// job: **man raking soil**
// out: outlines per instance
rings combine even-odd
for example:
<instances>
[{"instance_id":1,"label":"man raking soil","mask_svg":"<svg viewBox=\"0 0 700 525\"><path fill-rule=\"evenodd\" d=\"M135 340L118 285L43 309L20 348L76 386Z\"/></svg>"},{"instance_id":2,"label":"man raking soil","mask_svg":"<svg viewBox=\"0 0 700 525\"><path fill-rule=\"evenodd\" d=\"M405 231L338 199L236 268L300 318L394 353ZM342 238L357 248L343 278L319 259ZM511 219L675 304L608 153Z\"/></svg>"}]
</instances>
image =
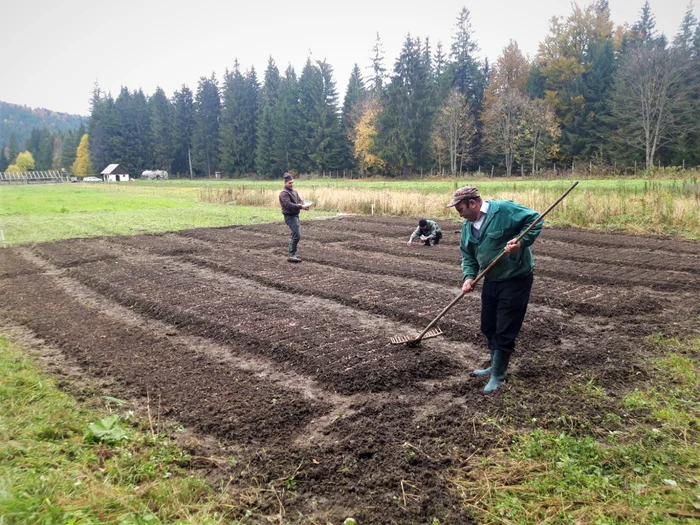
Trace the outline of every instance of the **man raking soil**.
<instances>
[{"instance_id":1,"label":"man raking soil","mask_svg":"<svg viewBox=\"0 0 700 525\"><path fill-rule=\"evenodd\" d=\"M534 260L530 248L542 229L542 219L578 185L576 181L560 198L541 214L531 209L511 201L483 201L476 187L467 186L457 190L447 207L454 206L464 221L460 245L462 259L463 284L461 293L435 318L417 338L396 337L391 340L393 344L405 343L411 346L418 345L423 338L434 337L443 334L439 328L432 328L442 316L464 296L472 291L479 280L485 279L482 294L481 330L486 338L491 358L491 364L488 368L474 370L473 376L491 376L484 392L494 392L506 379L506 374L510 358L515 349L515 341L524 321L533 281Z\"/></svg>"}]
</instances>

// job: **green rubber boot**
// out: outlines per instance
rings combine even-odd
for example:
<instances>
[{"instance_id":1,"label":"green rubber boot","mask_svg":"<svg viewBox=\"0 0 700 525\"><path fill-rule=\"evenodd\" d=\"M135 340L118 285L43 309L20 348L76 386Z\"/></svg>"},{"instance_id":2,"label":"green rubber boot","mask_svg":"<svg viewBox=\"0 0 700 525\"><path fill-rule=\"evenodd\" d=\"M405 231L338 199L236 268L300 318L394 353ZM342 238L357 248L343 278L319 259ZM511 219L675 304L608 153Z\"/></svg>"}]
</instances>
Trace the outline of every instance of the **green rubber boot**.
<instances>
[{"instance_id":1,"label":"green rubber boot","mask_svg":"<svg viewBox=\"0 0 700 525\"><path fill-rule=\"evenodd\" d=\"M494 392L507 378L507 370L510 357L510 353L497 349L494 353L491 369L491 377L484 390L485 393Z\"/></svg>"},{"instance_id":2,"label":"green rubber boot","mask_svg":"<svg viewBox=\"0 0 700 525\"><path fill-rule=\"evenodd\" d=\"M473 376L479 376L490 375L492 370L492 366L490 366L484 369L478 369L474 370L471 374ZM494 355L494 350L490 350L491 362L492 364Z\"/></svg>"}]
</instances>

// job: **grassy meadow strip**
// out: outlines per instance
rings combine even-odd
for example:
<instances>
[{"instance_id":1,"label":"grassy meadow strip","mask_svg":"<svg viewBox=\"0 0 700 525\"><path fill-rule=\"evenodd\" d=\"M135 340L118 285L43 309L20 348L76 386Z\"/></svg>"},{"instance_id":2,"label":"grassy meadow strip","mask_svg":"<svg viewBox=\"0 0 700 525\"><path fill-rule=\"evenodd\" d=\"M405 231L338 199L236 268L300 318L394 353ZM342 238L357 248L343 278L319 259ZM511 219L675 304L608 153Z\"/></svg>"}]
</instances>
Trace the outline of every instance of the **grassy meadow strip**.
<instances>
[{"instance_id":1,"label":"grassy meadow strip","mask_svg":"<svg viewBox=\"0 0 700 525\"><path fill-rule=\"evenodd\" d=\"M49 241L71 238L107 235L128 235L163 232L203 227L213 227L279 221L283 220L278 205L273 207L232 206L227 203L204 202L199 198L201 186L184 187L179 184L148 185L137 182L125 183L26 185L0 186L0 228L3 232L8 245ZM305 212L307 218L317 217L321 212L315 211Z\"/></svg>"},{"instance_id":2,"label":"grassy meadow strip","mask_svg":"<svg viewBox=\"0 0 700 525\"><path fill-rule=\"evenodd\" d=\"M548 222L552 224L625 231L640 234L671 234L695 239L700 238L700 186L686 181L637 181L585 180L549 215ZM330 181L325 185L318 181L300 181L296 186L304 198L315 202L317 209L347 213L404 216L427 216L438 219L457 218L455 211L444 207L451 194L461 184L478 184L483 197L494 199L511 199L538 210L544 210L570 186L573 180L535 182L437 181L428 186L419 180L411 190L405 182L384 182L385 188L380 190L373 182L357 181L352 188L347 180L341 184ZM234 183L227 187L205 187L200 190L200 199L205 202L233 203L257 206L276 206L278 189L260 185Z\"/></svg>"},{"instance_id":3,"label":"grassy meadow strip","mask_svg":"<svg viewBox=\"0 0 700 525\"><path fill-rule=\"evenodd\" d=\"M234 508L204 480L191 473L192 458L171 443L166 436L141 427L131 412L124 410L110 414L104 406L87 407L60 390L25 357L26 352L0 337L0 511L0 523L4 525L25 524L43 525L53 524L84 525L96 523L135 525L150 523L207 524L236 524L232 517ZM111 399L111 405L117 406L119 400Z\"/></svg>"},{"instance_id":4,"label":"grassy meadow strip","mask_svg":"<svg viewBox=\"0 0 700 525\"><path fill-rule=\"evenodd\" d=\"M153 182L0 186L0 226L8 245L104 235L127 235L275 221L281 220L278 197L281 186L279 181L174 180ZM346 213L445 218L458 218L453 210L444 207L455 188L468 184L477 184L486 198L511 199L542 211L571 185L571 180L461 179L422 179L411 181L320 179L299 180L296 185L304 199L315 201L315 207L303 217L311 219L339 212ZM695 239L700 238L700 187L697 179L585 179L549 217L549 224L620 230L636 233L670 234Z\"/></svg>"},{"instance_id":5,"label":"grassy meadow strip","mask_svg":"<svg viewBox=\"0 0 700 525\"><path fill-rule=\"evenodd\" d=\"M653 371L648 390L631 392L620 403L618 414L613 414L617 430L592 429L591 435L583 437L537 429L525 435L511 429L509 438L515 443L503 451L494 452L454 478L454 486L479 523L531 525L546 523L569 524L697 523L700 518L700 448L697 443L700 424L700 338L683 341L657 336L649 341L663 357L654 358L647 367ZM605 395L592 381L582 389L592 396Z\"/></svg>"}]
</instances>

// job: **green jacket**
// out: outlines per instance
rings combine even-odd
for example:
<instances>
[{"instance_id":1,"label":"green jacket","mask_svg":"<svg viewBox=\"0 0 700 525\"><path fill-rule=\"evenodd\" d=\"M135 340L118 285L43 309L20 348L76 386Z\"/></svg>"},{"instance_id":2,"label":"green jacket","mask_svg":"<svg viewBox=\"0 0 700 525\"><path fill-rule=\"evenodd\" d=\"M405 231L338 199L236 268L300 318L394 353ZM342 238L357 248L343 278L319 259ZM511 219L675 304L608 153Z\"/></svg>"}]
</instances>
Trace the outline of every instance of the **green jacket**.
<instances>
[{"instance_id":1,"label":"green jacket","mask_svg":"<svg viewBox=\"0 0 700 525\"><path fill-rule=\"evenodd\" d=\"M430 239L434 239L436 234L442 232L441 228L435 221L428 219L427 222L427 226L425 230L421 230L420 226L417 227L410 237L411 240L422 235Z\"/></svg>"},{"instance_id":2,"label":"green jacket","mask_svg":"<svg viewBox=\"0 0 700 525\"><path fill-rule=\"evenodd\" d=\"M529 226L540 215L536 211L511 201L503 200L499 201L489 201L489 208L481 227L480 238L476 239L472 234L471 222L465 220L463 225L460 246L462 257L462 266L463 280L475 278L481 270L485 269L503 250L508 241L515 238ZM534 261L530 248L541 231L543 221L541 221L521 240L523 247L515 253L506 255L489 272L485 278L491 281L499 281L527 276L534 271Z\"/></svg>"}]
</instances>

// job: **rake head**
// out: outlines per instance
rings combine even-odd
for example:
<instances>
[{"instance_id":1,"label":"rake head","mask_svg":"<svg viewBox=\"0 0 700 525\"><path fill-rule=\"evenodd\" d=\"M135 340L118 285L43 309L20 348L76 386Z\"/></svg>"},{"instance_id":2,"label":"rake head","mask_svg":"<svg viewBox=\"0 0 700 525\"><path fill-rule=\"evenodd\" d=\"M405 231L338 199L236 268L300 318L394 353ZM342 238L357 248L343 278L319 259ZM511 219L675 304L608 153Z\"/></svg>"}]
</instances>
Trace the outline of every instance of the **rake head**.
<instances>
[{"instance_id":1,"label":"rake head","mask_svg":"<svg viewBox=\"0 0 700 525\"><path fill-rule=\"evenodd\" d=\"M391 338L391 344L397 345L400 344L406 344L409 346L415 346L419 345L421 340L426 339L437 337L443 334L443 331L438 327L432 329L425 333L422 337L402 336L398 336Z\"/></svg>"}]
</instances>

